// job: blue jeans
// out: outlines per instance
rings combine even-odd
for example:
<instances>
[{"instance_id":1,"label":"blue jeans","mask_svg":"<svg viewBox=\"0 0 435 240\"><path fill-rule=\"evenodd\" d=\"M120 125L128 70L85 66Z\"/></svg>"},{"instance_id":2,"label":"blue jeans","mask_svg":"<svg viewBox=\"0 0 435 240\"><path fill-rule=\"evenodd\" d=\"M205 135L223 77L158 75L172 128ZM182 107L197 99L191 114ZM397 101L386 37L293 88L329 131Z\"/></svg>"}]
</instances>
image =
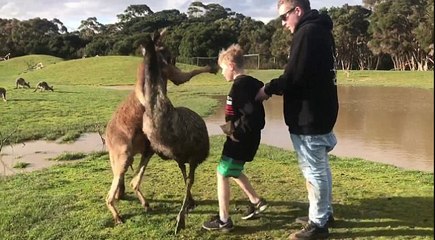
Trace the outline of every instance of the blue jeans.
<instances>
[{"instance_id":1,"label":"blue jeans","mask_svg":"<svg viewBox=\"0 0 435 240\"><path fill-rule=\"evenodd\" d=\"M336 138L333 132L322 135L302 135L290 134L294 148L297 153L300 168L306 180L306 185L308 193L309 207L309 220L318 226L323 227L327 221L330 214L331 216L333 212L332 205L332 178L329 163L328 153L333 149L337 142Z\"/></svg>"}]
</instances>

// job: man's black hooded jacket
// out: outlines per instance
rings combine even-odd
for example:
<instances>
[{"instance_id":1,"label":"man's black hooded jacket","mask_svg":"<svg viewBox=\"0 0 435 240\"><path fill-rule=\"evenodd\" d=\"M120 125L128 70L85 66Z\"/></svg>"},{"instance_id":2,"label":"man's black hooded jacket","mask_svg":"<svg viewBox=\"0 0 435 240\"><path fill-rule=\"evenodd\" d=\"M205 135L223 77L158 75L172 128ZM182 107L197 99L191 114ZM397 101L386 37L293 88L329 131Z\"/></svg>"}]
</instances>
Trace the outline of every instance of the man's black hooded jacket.
<instances>
[{"instance_id":1,"label":"man's black hooded jacket","mask_svg":"<svg viewBox=\"0 0 435 240\"><path fill-rule=\"evenodd\" d=\"M335 124L338 113L338 102L336 80L335 55L335 45L332 33L333 24L331 18L325 14L321 14L316 10L310 10L301 18L295 29L290 51L290 56L283 74L278 78L273 80L265 86L265 93L269 95L276 94L284 94L284 111L285 121L289 128L290 133L305 135L314 135L325 134L331 132Z\"/></svg>"}]
</instances>

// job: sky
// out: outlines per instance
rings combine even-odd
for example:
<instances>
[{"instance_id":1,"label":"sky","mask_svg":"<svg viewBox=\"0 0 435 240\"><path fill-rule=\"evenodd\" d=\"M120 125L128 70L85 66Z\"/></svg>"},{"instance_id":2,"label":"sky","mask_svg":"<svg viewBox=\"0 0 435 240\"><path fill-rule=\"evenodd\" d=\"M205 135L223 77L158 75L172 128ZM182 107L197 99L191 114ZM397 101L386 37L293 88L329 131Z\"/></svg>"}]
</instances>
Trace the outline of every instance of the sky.
<instances>
[{"instance_id":1,"label":"sky","mask_svg":"<svg viewBox=\"0 0 435 240\"><path fill-rule=\"evenodd\" d=\"M57 18L71 31L76 30L80 25L81 20L85 20L90 17L96 17L98 22L105 24L114 23L118 21L116 15L123 13L126 8L130 5L139 4L146 4L155 12L171 9L177 9L183 13L187 13L188 6L195 0L0 0L0 18L25 20L38 17L50 20ZM277 18L276 0L207 0L202 2L205 4L216 3L233 11L266 23L272 19ZM345 4L352 5L362 5L362 0L311 0L311 8L315 9L335 7L340 7Z\"/></svg>"}]
</instances>

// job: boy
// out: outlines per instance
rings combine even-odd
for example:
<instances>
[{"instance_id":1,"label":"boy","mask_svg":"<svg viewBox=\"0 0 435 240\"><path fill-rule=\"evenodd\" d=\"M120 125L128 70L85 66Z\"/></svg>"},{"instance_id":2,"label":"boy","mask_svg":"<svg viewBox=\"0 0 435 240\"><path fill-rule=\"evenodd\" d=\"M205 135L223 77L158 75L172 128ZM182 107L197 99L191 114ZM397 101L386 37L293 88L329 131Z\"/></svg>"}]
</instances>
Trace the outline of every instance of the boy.
<instances>
[{"instance_id":1,"label":"boy","mask_svg":"<svg viewBox=\"0 0 435 240\"><path fill-rule=\"evenodd\" d=\"M259 145L261 136L261 131L265 124L265 117L264 108L261 102L255 101L255 97L258 91L264 84L260 81L250 76L244 75L243 60L243 53L239 45L233 44L226 50L221 51L218 59L218 63L222 70L222 73L227 81L234 81L227 98L225 110L225 119L227 123L221 127L227 136L227 138L223 148L221 160L217 168L217 181L219 208L219 215L202 225L204 229L211 230L231 231L234 226L229 214L229 201L230 197L229 180L230 176L238 184L250 200L250 204L247 212L241 219L250 219L266 209L267 205L266 201L258 196L250 183L248 177L242 173L245 162L249 162L253 160Z\"/></svg>"}]
</instances>

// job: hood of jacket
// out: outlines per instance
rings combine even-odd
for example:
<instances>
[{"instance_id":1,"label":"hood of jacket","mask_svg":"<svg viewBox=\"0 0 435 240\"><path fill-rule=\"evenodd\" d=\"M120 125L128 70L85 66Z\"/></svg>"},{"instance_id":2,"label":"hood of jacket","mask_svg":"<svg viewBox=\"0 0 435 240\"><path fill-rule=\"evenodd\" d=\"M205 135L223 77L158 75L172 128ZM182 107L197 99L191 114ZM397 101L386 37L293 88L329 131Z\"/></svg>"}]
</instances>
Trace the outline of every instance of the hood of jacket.
<instances>
[{"instance_id":1,"label":"hood of jacket","mask_svg":"<svg viewBox=\"0 0 435 240\"><path fill-rule=\"evenodd\" d=\"M321 25L326 26L324 27L332 31L333 25L333 23L331 17L326 14L321 14L316 10L308 10L310 11L306 12L299 22L296 27L295 32L299 29L308 24L312 24L312 23Z\"/></svg>"}]
</instances>

